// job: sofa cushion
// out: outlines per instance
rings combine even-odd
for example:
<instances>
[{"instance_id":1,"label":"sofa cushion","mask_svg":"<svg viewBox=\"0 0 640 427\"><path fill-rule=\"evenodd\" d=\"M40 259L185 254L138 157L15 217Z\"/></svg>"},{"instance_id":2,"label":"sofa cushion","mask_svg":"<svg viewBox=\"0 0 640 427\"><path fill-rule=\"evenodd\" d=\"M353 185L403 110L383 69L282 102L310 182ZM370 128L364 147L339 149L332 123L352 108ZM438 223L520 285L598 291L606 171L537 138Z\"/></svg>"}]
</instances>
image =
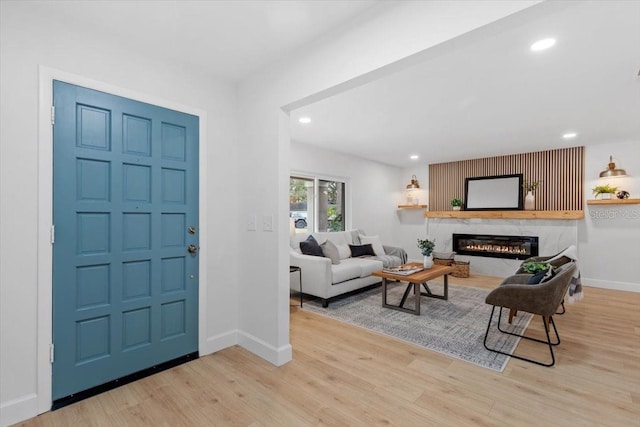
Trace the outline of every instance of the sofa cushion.
<instances>
[{"instance_id":1,"label":"sofa cushion","mask_svg":"<svg viewBox=\"0 0 640 427\"><path fill-rule=\"evenodd\" d=\"M348 280L370 276L372 272L380 270L384 267L381 261L369 258L350 258L341 261L340 265L331 265L332 275L332 284L337 284Z\"/></svg>"},{"instance_id":2,"label":"sofa cushion","mask_svg":"<svg viewBox=\"0 0 640 427\"><path fill-rule=\"evenodd\" d=\"M348 245L353 243L351 233L344 231L340 231L338 232L322 232L314 233L314 235L319 242L323 242L329 240L337 246L340 256L340 260L345 259L351 257L351 252Z\"/></svg>"},{"instance_id":3,"label":"sofa cushion","mask_svg":"<svg viewBox=\"0 0 640 427\"><path fill-rule=\"evenodd\" d=\"M375 271L382 270L383 266L383 262L380 260L372 258L359 258L358 261L360 261L358 265L360 266L361 272L360 277L367 277L371 275Z\"/></svg>"},{"instance_id":4,"label":"sofa cushion","mask_svg":"<svg viewBox=\"0 0 640 427\"><path fill-rule=\"evenodd\" d=\"M371 244L367 244L363 245L349 245L352 257L370 256L374 256L376 255L373 249Z\"/></svg>"},{"instance_id":5,"label":"sofa cushion","mask_svg":"<svg viewBox=\"0 0 640 427\"><path fill-rule=\"evenodd\" d=\"M359 235L359 239L362 245L371 244L374 252L376 256L381 256L385 255L385 251L381 242L379 236L371 236Z\"/></svg>"},{"instance_id":6,"label":"sofa cushion","mask_svg":"<svg viewBox=\"0 0 640 427\"><path fill-rule=\"evenodd\" d=\"M351 252L348 244L337 244L336 242L336 246L338 250L340 259L342 260L347 259L351 257Z\"/></svg>"},{"instance_id":7,"label":"sofa cushion","mask_svg":"<svg viewBox=\"0 0 640 427\"><path fill-rule=\"evenodd\" d=\"M340 264L340 255L337 247L331 240L327 240L320 245L323 253L325 257L330 258L334 265Z\"/></svg>"},{"instance_id":8,"label":"sofa cushion","mask_svg":"<svg viewBox=\"0 0 640 427\"><path fill-rule=\"evenodd\" d=\"M322 249L316 240L311 234L305 241L300 242L300 248L303 254L308 255L323 257L324 255Z\"/></svg>"},{"instance_id":9,"label":"sofa cushion","mask_svg":"<svg viewBox=\"0 0 640 427\"><path fill-rule=\"evenodd\" d=\"M355 279L361 277L362 270L361 266L357 263L349 262L353 259L342 260L339 265L331 265L332 277L332 284L336 284L344 282L348 280Z\"/></svg>"}]
</instances>

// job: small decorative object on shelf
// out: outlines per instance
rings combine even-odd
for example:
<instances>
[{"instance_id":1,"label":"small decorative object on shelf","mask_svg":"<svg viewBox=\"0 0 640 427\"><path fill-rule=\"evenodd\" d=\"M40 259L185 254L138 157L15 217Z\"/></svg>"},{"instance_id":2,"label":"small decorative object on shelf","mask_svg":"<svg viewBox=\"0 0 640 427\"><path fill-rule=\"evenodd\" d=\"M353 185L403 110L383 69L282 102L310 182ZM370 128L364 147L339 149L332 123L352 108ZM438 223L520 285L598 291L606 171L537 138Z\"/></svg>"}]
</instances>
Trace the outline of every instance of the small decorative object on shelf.
<instances>
[{"instance_id":1,"label":"small decorative object on shelf","mask_svg":"<svg viewBox=\"0 0 640 427\"><path fill-rule=\"evenodd\" d=\"M623 199L621 200L627 199L630 197L630 193L627 191L623 190L616 192L616 197L619 199Z\"/></svg>"},{"instance_id":2,"label":"small decorative object on shelf","mask_svg":"<svg viewBox=\"0 0 640 427\"><path fill-rule=\"evenodd\" d=\"M535 197L532 191L528 191L526 195L525 194L524 205L524 209L527 210L535 210Z\"/></svg>"},{"instance_id":3,"label":"small decorative object on shelf","mask_svg":"<svg viewBox=\"0 0 640 427\"><path fill-rule=\"evenodd\" d=\"M424 257L423 265L425 269L429 269L433 266L433 262L432 253L435 246L435 240L423 239L417 238L417 245L421 252Z\"/></svg>"},{"instance_id":4,"label":"small decorative object on shelf","mask_svg":"<svg viewBox=\"0 0 640 427\"><path fill-rule=\"evenodd\" d=\"M450 202L451 205L453 210L456 211L460 211L463 204L462 200L458 198L452 198Z\"/></svg>"},{"instance_id":5,"label":"small decorative object on shelf","mask_svg":"<svg viewBox=\"0 0 640 427\"><path fill-rule=\"evenodd\" d=\"M406 187L406 194L407 198L406 199L407 205L418 205L419 203L418 194L417 190L419 190L420 186L418 181L416 175L412 175L411 181Z\"/></svg>"},{"instance_id":6,"label":"small decorative object on shelf","mask_svg":"<svg viewBox=\"0 0 640 427\"><path fill-rule=\"evenodd\" d=\"M597 199L599 195L601 199L611 199L613 194L615 194L617 190L617 187L613 187L608 184L604 185L599 185L595 187L592 189L594 196Z\"/></svg>"},{"instance_id":7,"label":"small decorative object on shelf","mask_svg":"<svg viewBox=\"0 0 640 427\"><path fill-rule=\"evenodd\" d=\"M524 210L535 210L535 196L532 192L539 187L542 181L527 181L525 180L522 185L523 189L528 192L526 193L524 201Z\"/></svg>"}]
</instances>

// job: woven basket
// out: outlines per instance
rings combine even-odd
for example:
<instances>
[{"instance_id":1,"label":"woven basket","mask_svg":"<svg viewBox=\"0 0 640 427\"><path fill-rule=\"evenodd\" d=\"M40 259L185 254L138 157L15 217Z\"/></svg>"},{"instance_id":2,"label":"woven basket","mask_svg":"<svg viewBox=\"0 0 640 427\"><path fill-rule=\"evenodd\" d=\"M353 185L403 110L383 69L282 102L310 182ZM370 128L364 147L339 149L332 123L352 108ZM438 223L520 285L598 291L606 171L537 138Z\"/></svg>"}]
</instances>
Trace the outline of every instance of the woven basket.
<instances>
[{"instance_id":1,"label":"woven basket","mask_svg":"<svg viewBox=\"0 0 640 427\"><path fill-rule=\"evenodd\" d=\"M453 261L455 262L451 265L454 269L454 270L451 274L451 276L463 278L465 278L469 277L470 273L470 262L466 261Z\"/></svg>"},{"instance_id":2,"label":"woven basket","mask_svg":"<svg viewBox=\"0 0 640 427\"><path fill-rule=\"evenodd\" d=\"M434 264L447 266L451 266L453 264L454 260L452 259L444 259L434 258L433 260Z\"/></svg>"}]
</instances>

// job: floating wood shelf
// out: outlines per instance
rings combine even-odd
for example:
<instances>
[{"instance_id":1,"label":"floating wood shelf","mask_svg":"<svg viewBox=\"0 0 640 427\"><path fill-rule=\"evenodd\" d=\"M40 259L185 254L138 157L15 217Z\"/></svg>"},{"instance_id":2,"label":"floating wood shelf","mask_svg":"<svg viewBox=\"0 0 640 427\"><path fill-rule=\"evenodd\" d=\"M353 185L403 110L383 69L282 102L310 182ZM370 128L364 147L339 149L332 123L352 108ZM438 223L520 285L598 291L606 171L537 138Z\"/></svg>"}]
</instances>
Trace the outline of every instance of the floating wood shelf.
<instances>
[{"instance_id":1,"label":"floating wood shelf","mask_svg":"<svg viewBox=\"0 0 640 427\"><path fill-rule=\"evenodd\" d=\"M580 219L584 218L584 210L545 211L525 210L513 210L511 211L429 211L424 213L425 218L444 218L467 219L473 218L496 219L557 219L561 220L574 219Z\"/></svg>"},{"instance_id":2,"label":"floating wood shelf","mask_svg":"<svg viewBox=\"0 0 640 427\"><path fill-rule=\"evenodd\" d=\"M411 204L413 205L398 205L398 209L425 209L429 206L427 205L415 205Z\"/></svg>"},{"instance_id":3,"label":"floating wood shelf","mask_svg":"<svg viewBox=\"0 0 640 427\"><path fill-rule=\"evenodd\" d=\"M590 205L610 205L631 204L640 204L640 199L608 199L604 200L598 199L593 199L591 200L587 200L587 204Z\"/></svg>"}]
</instances>

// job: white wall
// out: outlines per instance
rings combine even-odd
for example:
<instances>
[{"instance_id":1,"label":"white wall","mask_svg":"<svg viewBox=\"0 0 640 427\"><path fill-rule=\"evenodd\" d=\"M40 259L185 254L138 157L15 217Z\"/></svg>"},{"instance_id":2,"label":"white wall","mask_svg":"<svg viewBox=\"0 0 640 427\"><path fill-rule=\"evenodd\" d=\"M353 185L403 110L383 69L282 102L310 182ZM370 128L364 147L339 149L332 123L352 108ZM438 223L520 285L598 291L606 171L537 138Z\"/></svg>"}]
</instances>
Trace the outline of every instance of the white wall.
<instances>
[{"instance_id":1,"label":"white wall","mask_svg":"<svg viewBox=\"0 0 640 427\"><path fill-rule=\"evenodd\" d=\"M424 210L420 209L400 209L396 212L400 224L397 233L398 237L408 254L409 260L416 261L421 261L423 257L417 245L417 238L423 239L427 237L433 238L433 236L427 234L427 230L425 226ZM429 181L429 167L421 161L414 167L404 169L402 175L402 180L398 184L399 190L397 204L406 204L406 192L402 190L409 184L413 175L415 175L420 185L419 196L419 204L426 205L428 211ZM445 251L439 241L436 241L436 251Z\"/></svg>"},{"instance_id":2,"label":"white wall","mask_svg":"<svg viewBox=\"0 0 640 427\"><path fill-rule=\"evenodd\" d=\"M237 317L236 258L227 254L237 252L237 219L238 193L229 190L228 182L237 182L237 147L235 143L235 88L230 84L214 80L173 64L153 62L136 52L127 52L123 46L109 46L108 35L87 34L81 37L56 26L27 2L2 2L0 29L1 48L0 55L0 139L0 326L0 425L13 423L47 409L50 404L38 388L46 377L38 361L46 358L49 349L38 344L38 322L51 323L45 312L38 312L39 286L48 286L38 282L39 267L51 260L38 259L38 215L49 216L39 199L39 142L42 136L38 134L39 113L39 66L43 65L144 95L149 99L165 100L172 105L184 105L205 112L206 140L200 140L207 154L203 174L207 181L200 184L207 192L201 203L208 216L201 219L201 231L211 247L202 247L201 263L209 278L201 308L201 334L200 351L206 353L236 342ZM51 177L42 177L46 184ZM224 262L225 269L218 268Z\"/></svg>"},{"instance_id":3,"label":"white wall","mask_svg":"<svg viewBox=\"0 0 640 427\"><path fill-rule=\"evenodd\" d=\"M583 283L587 285L640 292L640 278L637 267L640 263L640 205L585 205L585 220L579 223L578 230L580 264ZM585 150L585 200L593 199L592 188L600 184L608 183L630 192L632 198L640 198L640 141L626 141L587 146ZM610 154L618 167L626 170L629 177L600 179L598 174L607 168Z\"/></svg>"},{"instance_id":4,"label":"white wall","mask_svg":"<svg viewBox=\"0 0 640 427\"><path fill-rule=\"evenodd\" d=\"M369 235L380 235L384 244L399 245L401 240L396 236L399 223L395 205L396 201L394 195L399 191L398 183L401 169L399 168L336 152L292 141L291 146L291 170L295 171L346 179L348 183L348 193L351 197L347 202L347 227L364 230Z\"/></svg>"},{"instance_id":5,"label":"white wall","mask_svg":"<svg viewBox=\"0 0 640 427\"><path fill-rule=\"evenodd\" d=\"M243 242L243 258L253 267L239 270L239 296L243 309L240 314L241 344L278 365L290 360L288 309L289 287L288 260L288 176L291 165L287 132L289 119L281 112L284 105L290 110L331 94L363 83L375 76L391 73L396 66L384 67L451 38L528 7L537 2L493 2L387 2L339 32L335 32L303 50L293 59L284 61L240 82L238 88L239 116L244 121L239 129L239 142L245 148L240 209L243 215L240 238ZM275 216L275 233L245 230L244 215Z\"/></svg>"}]
</instances>

